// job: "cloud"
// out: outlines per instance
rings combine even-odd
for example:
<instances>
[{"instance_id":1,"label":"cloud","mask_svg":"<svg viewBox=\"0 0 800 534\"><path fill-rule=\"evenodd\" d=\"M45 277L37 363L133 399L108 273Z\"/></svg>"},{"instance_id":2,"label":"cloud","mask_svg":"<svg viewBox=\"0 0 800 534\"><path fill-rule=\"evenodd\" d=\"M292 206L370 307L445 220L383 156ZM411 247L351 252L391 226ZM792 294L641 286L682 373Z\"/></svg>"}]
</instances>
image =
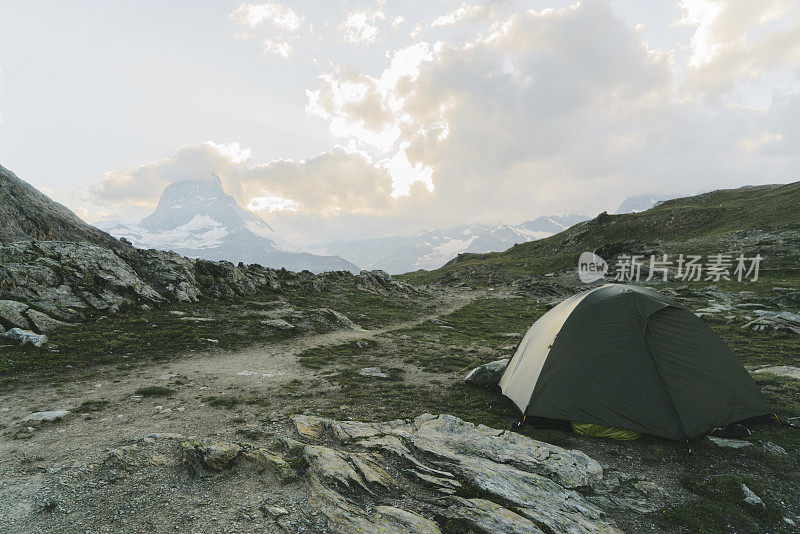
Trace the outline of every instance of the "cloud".
<instances>
[{"instance_id":1,"label":"cloud","mask_svg":"<svg viewBox=\"0 0 800 534\"><path fill-rule=\"evenodd\" d=\"M262 47L265 54L277 55L286 58L290 57L293 52L293 48L291 44L287 42L277 42L268 38L264 38L262 41Z\"/></svg>"},{"instance_id":2,"label":"cloud","mask_svg":"<svg viewBox=\"0 0 800 534\"><path fill-rule=\"evenodd\" d=\"M90 190L95 202L118 207L130 205L146 208L154 208L163 189L171 183L186 180L204 180L219 177L228 193L232 194L240 203L256 210L278 211L282 209L311 213L324 216L343 213L356 214L379 213L392 202L392 181L384 165L373 163L368 155L339 146L305 160L277 159L264 164L252 165L250 149L241 149L238 143L223 144L211 142L183 146L173 155L129 169L107 172L100 183Z\"/></svg>"},{"instance_id":3,"label":"cloud","mask_svg":"<svg viewBox=\"0 0 800 534\"><path fill-rule=\"evenodd\" d=\"M676 5L682 16L674 23L695 29L690 41L686 46L690 53L685 89L688 95L713 98L733 91L742 84L758 84L765 81L774 85L775 79L765 75L788 70L795 85L797 80L795 71L800 60L800 18L797 3L790 0L761 0L757 2L746 0L682 0ZM750 87L749 92L770 92L770 87ZM757 96L752 94L739 99L747 102Z\"/></svg>"},{"instance_id":4,"label":"cloud","mask_svg":"<svg viewBox=\"0 0 800 534\"><path fill-rule=\"evenodd\" d=\"M270 1L259 4L243 3L230 14L230 18L239 24L247 27L250 29L254 29L262 25L263 23L268 22L277 28L293 32L299 30L304 22L304 18L300 16L288 6L274 1Z\"/></svg>"},{"instance_id":5,"label":"cloud","mask_svg":"<svg viewBox=\"0 0 800 534\"><path fill-rule=\"evenodd\" d=\"M186 180L211 180L216 175L226 174L247 162L251 157L251 152L247 149L242 149L238 143L215 143L210 141L194 145L188 145L181 148L173 155L128 169L110 171L105 173L100 183L90 188L89 192L91 200L110 209L126 209L131 206L140 211L154 208L164 188L171 183Z\"/></svg>"},{"instance_id":6,"label":"cloud","mask_svg":"<svg viewBox=\"0 0 800 534\"><path fill-rule=\"evenodd\" d=\"M302 160L279 159L259 164L240 145L205 143L184 147L169 157L131 169L109 172L93 191L97 202L153 207L162 188L171 181L217 175L241 204L263 212L287 238L299 243L337 238L411 232L469 222L520 222L543 214L581 212L591 215L615 208L623 197L649 193L686 193L750 183L780 182L795 178L800 161L800 98L797 91L775 91L766 104L757 107L736 102L746 84L757 82L772 90L779 85L773 77L793 61L795 17L785 3L769 0L749 7L731 2L680 2L680 24L692 31L685 50L653 49L638 31L615 16L608 2L590 0L559 9L509 11L503 3L481 3L480 29L459 30L457 38L407 43L388 53L384 69L360 70L344 64L329 68L307 92L306 114L324 121L337 146ZM731 5L741 7L741 20L734 16Z\"/></svg>"},{"instance_id":7,"label":"cloud","mask_svg":"<svg viewBox=\"0 0 800 534\"><path fill-rule=\"evenodd\" d=\"M756 110L679 98L679 86L675 78L674 54L649 48L637 31L616 18L607 2L588 1L560 9L492 12L486 29L465 42L418 42L393 52L389 66L377 77L340 67L322 77L320 87L308 93L307 113L328 120L331 134L387 161L406 161L404 168L387 166L399 194L412 183L430 184L433 191L427 209L434 205L440 225L475 220L519 221L536 215L581 209L590 213L610 208L622 197L641 192L682 192L764 180L782 181L790 177L798 160L773 157L777 150L786 151L798 127L776 126L782 114L779 109ZM726 33L714 28L711 40L695 47L703 59L702 66L712 65L729 52L709 44L739 31L726 26ZM747 18L763 22L775 18L778 2L769 9L753 8ZM790 30L778 29L759 36L759 42L787 41ZM409 219L426 215L407 205ZM750 30L752 24L746 21L739 26ZM783 109L794 99L786 97Z\"/></svg>"},{"instance_id":8,"label":"cloud","mask_svg":"<svg viewBox=\"0 0 800 534\"><path fill-rule=\"evenodd\" d=\"M353 11L348 13L337 28L339 32L346 41L353 43L363 43L370 44L377 41L379 30L378 25L379 21L385 20L386 16L382 9L382 1L377 8Z\"/></svg>"},{"instance_id":9,"label":"cloud","mask_svg":"<svg viewBox=\"0 0 800 534\"><path fill-rule=\"evenodd\" d=\"M479 5L468 5L465 1L460 7L449 13L436 18L430 25L431 28L446 26L451 26L462 20L469 19L479 16L484 10L483 6Z\"/></svg>"}]
</instances>

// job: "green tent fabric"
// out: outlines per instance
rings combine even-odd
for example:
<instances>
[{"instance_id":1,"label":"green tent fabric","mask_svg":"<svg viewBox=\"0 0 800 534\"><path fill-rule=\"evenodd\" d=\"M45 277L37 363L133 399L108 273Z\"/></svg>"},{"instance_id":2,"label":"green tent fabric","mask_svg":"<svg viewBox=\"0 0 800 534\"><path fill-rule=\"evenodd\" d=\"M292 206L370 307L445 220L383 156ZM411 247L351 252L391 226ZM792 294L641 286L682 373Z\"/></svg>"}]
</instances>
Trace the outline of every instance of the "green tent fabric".
<instances>
[{"instance_id":1,"label":"green tent fabric","mask_svg":"<svg viewBox=\"0 0 800 534\"><path fill-rule=\"evenodd\" d=\"M526 333L500 381L501 390L527 415L617 427L678 440L692 439L716 427L771 412L758 387L730 349L701 319L674 300L649 288L619 284L606 284L566 299L542 316Z\"/></svg>"}]
</instances>

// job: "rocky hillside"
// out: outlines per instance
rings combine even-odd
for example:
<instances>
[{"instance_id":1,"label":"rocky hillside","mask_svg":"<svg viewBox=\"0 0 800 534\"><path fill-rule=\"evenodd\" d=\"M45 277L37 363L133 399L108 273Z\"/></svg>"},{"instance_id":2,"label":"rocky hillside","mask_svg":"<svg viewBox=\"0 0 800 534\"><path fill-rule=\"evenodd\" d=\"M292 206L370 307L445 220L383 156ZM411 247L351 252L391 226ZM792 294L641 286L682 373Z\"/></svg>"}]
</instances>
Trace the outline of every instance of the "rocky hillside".
<instances>
[{"instance_id":1,"label":"rocky hillside","mask_svg":"<svg viewBox=\"0 0 800 534\"><path fill-rule=\"evenodd\" d=\"M115 248L119 246L119 242L108 234L86 223L64 206L55 202L2 166L0 166L0 243L8 243L18 241L42 240L75 242L83 241L102 246Z\"/></svg>"},{"instance_id":2,"label":"rocky hillside","mask_svg":"<svg viewBox=\"0 0 800 534\"><path fill-rule=\"evenodd\" d=\"M77 322L96 315L114 315L129 309L148 309L172 303L206 301L229 297L241 297L279 290L285 285L318 285L330 277L340 278L343 284L376 292L413 291L407 284L400 284L384 273L363 272L357 276L348 272L336 272L319 279L307 271L298 274L284 269L278 270L258 265L188 258L173 252L137 249L85 223L67 208L57 203L0 166L0 319L0 333L12 328L44 332L68 322Z\"/></svg>"},{"instance_id":3,"label":"rocky hillside","mask_svg":"<svg viewBox=\"0 0 800 534\"><path fill-rule=\"evenodd\" d=\"M796 272L800 253L800 182L783 185L750 186L731 190L721 190L694 196L669 200L643 212L617 215L601 214L592 220L581 223L551 237L515 246L503 253L477 254L461 254L438 271L405 274L405 279L421 282L445 282L470 280L474 282L493 283L518 279L525 276L559 272L576 268L579 255L585 251L593 251L611 263L618 254L641 254L648 258L652 254L680 254L761 253L765 270Z\"/></svg>"},{"instance_id":4,"label":"rocky hillside","mask_svg":"<svg viewBox=\"0 0 800 534\"><path fill-rule=\"evenodd\" d=\"M384 273L364 271L357 276L345 271L318 275L266 268L259 265L248 265L187 258L171 252L131 249L114 250L89 243L69 243L49 241L29 241L0 245L0 328L21 327L41 331L60 325L64 321L79 321L96 314L115 314L134 308L147 309L176 302L193 302L233 297L244 297L278 291L285 285L314 287L331 277L341 278L349 285L372 291L414 291L409 285L396 282Z\"/></svg>"}]
</instances>

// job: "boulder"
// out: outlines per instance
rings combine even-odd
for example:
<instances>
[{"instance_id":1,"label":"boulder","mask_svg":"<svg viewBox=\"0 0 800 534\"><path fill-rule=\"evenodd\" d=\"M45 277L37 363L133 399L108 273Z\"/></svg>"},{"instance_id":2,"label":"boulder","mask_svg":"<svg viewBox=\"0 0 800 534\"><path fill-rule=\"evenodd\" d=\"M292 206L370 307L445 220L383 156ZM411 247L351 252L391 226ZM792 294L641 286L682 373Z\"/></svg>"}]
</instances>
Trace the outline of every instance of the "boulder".
<instances>
[{"instance_id":1,"label":"boulder","mask_svg":"<svg viewBox=\"0 0 800 534\"><path fill-rule=\"evenodd\" d=\"M481 386L496 386L499 382L510 360L508 357L504 359L498 360L480 366L469 371L464 379L465 383Z\"/></svg>"},{"instance_id":2,"label":"boulder","mask_svg":"<svg viewBox=\"0 0 800 534\"><path fill-rule=\"evenodd\" d=\"M242 451L242 447L237 444L207 439L202 440L187 440L180 443L187 463L193 466L200 466L213 471L220 471L232 466L239 455Z\"/></svg>"},{"instance_id":3,"label":"boulder","mask_svg":"<svg viewBox=\"0 0 800 534\"><path fill-rule=\"evenodd\" d=\"M295 328L294 325L283 319L270 319L261 321L261 324L269 327L274 328L281 330L291 330Z\"/></svg>"},{"instance_id":4,"label":"boulder","mask_svg":"<svg viewBox=\"0 0 800 534\"><path fill-rule=\"evenodd\" d=\"M307 311L307 320L311 322L315 330L321 330L328 329L337 330L344 329L357 331L364 330L359 326L343 314L329 308L318 308Z\"/></svg>"},{"instance_id":5,"label":"boulder","mask_svg":"<svg viewBox=\"0 0 800 534\"><path fill-rule=\"evenodd\" d=\"M20 342L21 344L30 343L36 347L40 347L47 343L47 336L37 334L29 330L25 330L18 328L13 328L3 334L7 338Z\"/></svg>"},{"instance_id":6,"label":"boulder","mask_svg":"<svg viewBox=\"0 0 800 534\"><path fill-rule=\"evenodd\" d=\"M42 312L32 309L27 309L27 315L33 324L34 327L41 332L47 331L57 327L67 325L68 323L55 319Z\"/></svg>"},{"instance_id":7,"label":"boulder","mask_svg":"<svg viewBox=\"0 0 800 534\"><path fill-rule=\"evenodd\" d=\"M23 303L11 300L0 300L0 322L4 322L12 328L30 329L30 324L25 314L29 307Z\"/></svg>"},{"instance_id":8,"label":"boulder","mask_svg":"<svg viewBox=\"0 0 800 534\"><path fill-rule=\"evenodd\" d=\"M742 327L755 330L764 331L786 331L800 335L800 314L784 311L755 310L757 318L749 322Z\"/></svg>"},{"instance_id":9,"label":"boulder","mask_svg":"<svg viewBox=\"0 0 800 534\"><path fill-rule=\"evenodd\" d=\"M782 455L788 455L787 450L782 447L774 443L770 442L765 442L761 444L765 451L775 454Z\"/></svg>"},{"instance_id":10,"label":"boulder","mask_svg":"<svg viewBox=\"0 0 800 534\"><path fill-rule=\"evenodd\" d=\"M50 422L56 422L66 418L71 415L71 412L66 410L56 410L52 411L35 412L27 416L19 421L19 424L25 426L36 426Z\"/></svg>"}]
</instances>

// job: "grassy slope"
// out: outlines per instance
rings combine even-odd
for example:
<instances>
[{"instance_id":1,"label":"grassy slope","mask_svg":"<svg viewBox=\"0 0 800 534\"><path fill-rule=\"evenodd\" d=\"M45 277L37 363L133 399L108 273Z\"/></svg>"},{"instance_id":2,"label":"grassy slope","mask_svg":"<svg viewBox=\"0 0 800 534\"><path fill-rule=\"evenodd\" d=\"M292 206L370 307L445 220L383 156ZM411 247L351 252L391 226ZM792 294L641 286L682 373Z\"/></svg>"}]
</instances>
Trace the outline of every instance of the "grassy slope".
<instances>
[{"instance_id":1,"label":"grassy slope","mask_svg":"<svg viewBox=\"0 0 800 534\"><path fill-rule=\"evenodd\" d=\"M671 200L644 212L620 215L601 215L594 219L574 226L558 234L542 240L517 245L502 253L462 254L438 270L407 273L401 277L409 281L420 283L445 281L459 271L474 271L476 267L493 270L510 277L539 274L574 268L582 251L596 251L607 259L621 252L638 252L673 251L686 253L699 252L713 253L745 250L736 233L756 230L775 231L782 229L800 230L800 181L786 185L769 185L717 191L696 196ZM796 257L774 258L772 265L790 269L797 266Z\"/></svg>"}]
</instances>

